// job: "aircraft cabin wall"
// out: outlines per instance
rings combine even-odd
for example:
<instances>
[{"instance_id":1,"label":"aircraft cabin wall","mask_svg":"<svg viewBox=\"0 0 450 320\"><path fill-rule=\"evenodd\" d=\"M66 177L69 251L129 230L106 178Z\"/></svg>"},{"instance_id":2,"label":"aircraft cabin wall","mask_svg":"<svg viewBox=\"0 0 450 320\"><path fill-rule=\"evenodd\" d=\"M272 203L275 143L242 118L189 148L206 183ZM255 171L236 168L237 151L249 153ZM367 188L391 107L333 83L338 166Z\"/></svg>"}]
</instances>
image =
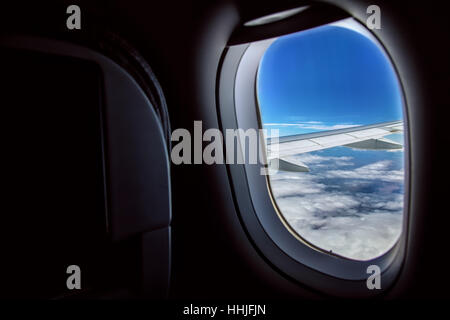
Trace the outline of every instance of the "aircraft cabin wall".
<instances>
[{"instance_id":1,"label":"aircraft cabin wall","mask_svg":"<svg viewBox=\"0 0 450 320\"><path fill-rule=\"evenodd\" d=\"M276 36L299 30L301 22L290 23L276 22L277 30L270 30L270 25L257 27L254 34L246 33L245 22L283 10L318 4L329 10L323 24L346 15L364 23L367 17L366 9L373 2L352 0L304 1L196 1L116 1L77 1L83 12L83 26L79 33L67 32L64 19L56 18L72 2L68 1L49 1L27 4L27 11L16 4L7 4L0 14L2 36L16 34L49 38L82 46L95 41L97 35L106 30L126 40L150 66L164 94L171 131L181 127L194 132L194 121L202 121L202 130L213 128L225 130L222 83L223 69L233 51L230 47L246 43L241 39L259 40L266 33ZM132 283L133 291L143 280L133 276L143 272L135 266L142 263L143 252L151 252L164 260L162 277L170 277L170 286L161 289L162 295L175 299L318 299L332 297L359 297L365 295L342 289L341 279L307 267L293 270L294 258L285 253L286 264L272 261L272 246L254 235L238 202L248 191L245 187L237 190L235 176L228 165L186 164L176 165L172 163L166 169L168 178L162 208L170 212L155 223L151 230L166 230L160 238L154 234L129 240L117 249L123 259L119 271L133 273L132 277L125 276L120 283ZM450 281L446 274L447 229L450 224L447 205L449 173L445 148L450 143L446 122L450 119L448 106L449 56L446 11L436 2L413 3L406 1L380 1L376 3L382 10L382 29L372 31L388 53L400 81L405 105L405 120L408 130L409 191L402 245L402 259L398 259L387 289L374 298L388 299L407 298L449 298ZM170 249L170 260L165 253L146 251L145 240L150 238ZM156 129L163 142L167 131L156 109L153 116L159 121ZM318 287L311 286L308 279L317 279ZM74 87L73 95L84 95ZM310 21L322 21L319 15ZM161 151L167 145L161 142ZM132 220L124 217L125 224ZM133 261L129 266L124 260ZM158 198L157 191L151 197Z\"/></svg>"}]
</instances>

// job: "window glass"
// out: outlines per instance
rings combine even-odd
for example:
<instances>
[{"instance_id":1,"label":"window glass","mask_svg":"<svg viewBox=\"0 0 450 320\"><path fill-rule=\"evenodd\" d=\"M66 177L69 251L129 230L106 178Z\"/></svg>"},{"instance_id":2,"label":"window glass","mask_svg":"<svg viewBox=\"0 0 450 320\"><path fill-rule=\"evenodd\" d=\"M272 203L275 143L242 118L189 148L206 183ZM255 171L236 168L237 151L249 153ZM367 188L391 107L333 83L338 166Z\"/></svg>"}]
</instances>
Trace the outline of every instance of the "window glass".
<instances>
[{"instance_id":1,"label":"window glass","mask_svg":"<svg viewBox=\"0 0 450 320\"><path fill-rule=\"evenodd\" d=\"M301 135L317 132L333 134L334 130L348 128L357 130L362 126L398 121L397 129L402 127L403 115L402 97L399 82L388 57L376 40L357 30L339 25L328 25L280 37L269 46L260 62L257 79L257 97L262 124L265 129L278 129L281 136ZM282 170L274 171L269 177L269 184L278 210L292 232L316 247L349 258L359 260L368 260L384 254L395 244L401 234L404 196L404 139L402 131L393 130L388 134L351 145L342 145L289 155L281 160L299 163L308 168L308 172L297 172ZM350 138L359 134L348 132Z\"/></svg>"}]
</instances>

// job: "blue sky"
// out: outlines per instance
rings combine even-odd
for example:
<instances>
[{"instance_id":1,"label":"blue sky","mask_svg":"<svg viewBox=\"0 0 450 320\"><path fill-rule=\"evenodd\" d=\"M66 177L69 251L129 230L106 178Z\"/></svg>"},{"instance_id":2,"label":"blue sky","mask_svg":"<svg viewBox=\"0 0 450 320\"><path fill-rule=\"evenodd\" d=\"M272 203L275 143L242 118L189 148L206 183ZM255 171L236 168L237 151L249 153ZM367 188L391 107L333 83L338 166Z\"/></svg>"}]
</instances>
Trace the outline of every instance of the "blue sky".
<instances>
[{"instance_id":1,"label":"blue sky","mask_svg":"<svg viewBox=\"0 0 450 320\"><path fill-rule=\"evenodd\" d=\"M274 41L263 56L258 72L257 90L263 125L269 129L279 129L281 135L304 133L341 128L350 125L361 125L402 119L402 105L400 89L393 68L379 48L368 38L352 30L335 26L324 26L317 28L281 37Z\"/></svg>"}]
</instances>

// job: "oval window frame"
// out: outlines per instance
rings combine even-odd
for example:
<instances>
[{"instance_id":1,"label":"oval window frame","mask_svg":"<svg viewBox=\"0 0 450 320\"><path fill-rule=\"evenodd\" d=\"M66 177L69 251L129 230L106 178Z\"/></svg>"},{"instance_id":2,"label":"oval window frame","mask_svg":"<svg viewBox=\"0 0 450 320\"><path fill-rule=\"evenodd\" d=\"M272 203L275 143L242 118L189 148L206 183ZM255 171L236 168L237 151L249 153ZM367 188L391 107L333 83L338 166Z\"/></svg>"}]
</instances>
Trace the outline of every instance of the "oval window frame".
<instances>
[{"instance_id":1,"label":"oval window frame","mask_svg":"<svg viewBox=\"0 0 450 320\"><path fill-rule=\"evenodd\" d=\"M371 40L375 42L386 56L393 68L400 86L403 109L405 152L404 198L402 232L396 244L383 255L367 261L354 260L330 253L311 245L295 236L287 227L272 195L269 177L259 174L263 166L259 164L231 164L227 165L236 205L240 220L249 238L257 250L273 267L300 283L333 295L356 296L372 296L384 292L392 285L400 270L405 256L410 186L410 162L408 112L402 80L387 50L382 43L369 29L365 31L371 35ZM257 74L260 61L266 50L273 41L280 36L302 30L289 28L275 38L228 45L223 54L218 76L217 89L219 120L223 129L262 129L256 91ZM368 277L367 268L372 265L380 266L382 281L382 290L368 290L366 283ZM331 22L340 24L350 19L352 23L361 24L354 18L339 18ZM315 27L329 24L319 20Z\"/></svg>"}]
</instances>

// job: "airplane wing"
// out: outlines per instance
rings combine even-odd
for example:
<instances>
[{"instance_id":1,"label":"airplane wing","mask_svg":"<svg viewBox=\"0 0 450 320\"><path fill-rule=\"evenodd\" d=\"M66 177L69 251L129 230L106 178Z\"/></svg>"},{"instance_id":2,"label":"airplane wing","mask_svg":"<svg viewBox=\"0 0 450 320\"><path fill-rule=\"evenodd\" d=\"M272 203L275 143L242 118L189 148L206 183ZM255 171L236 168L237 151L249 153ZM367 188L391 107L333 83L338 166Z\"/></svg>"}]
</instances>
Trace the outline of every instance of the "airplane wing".
<instances>
[{"instance_id":1,"label":"airplane wing","mask_svg":"<svg viewBox=\"0 0 450 320\"><path fill-rule=\"evenodd\" d=\"M305 172L309 171L306 165L299 162L294 162L286 157L298 154L339 146L344 146L367 150L383 150L400 149L404 146L383 137L384 136L403 131L403 121L393 121L374 124L320 132L279 137L278 141L273 139L268 139L266 148L267 152L267 156L270 166L275 166L278 170L301 172Z\"/></svg>"}]
</instances>

